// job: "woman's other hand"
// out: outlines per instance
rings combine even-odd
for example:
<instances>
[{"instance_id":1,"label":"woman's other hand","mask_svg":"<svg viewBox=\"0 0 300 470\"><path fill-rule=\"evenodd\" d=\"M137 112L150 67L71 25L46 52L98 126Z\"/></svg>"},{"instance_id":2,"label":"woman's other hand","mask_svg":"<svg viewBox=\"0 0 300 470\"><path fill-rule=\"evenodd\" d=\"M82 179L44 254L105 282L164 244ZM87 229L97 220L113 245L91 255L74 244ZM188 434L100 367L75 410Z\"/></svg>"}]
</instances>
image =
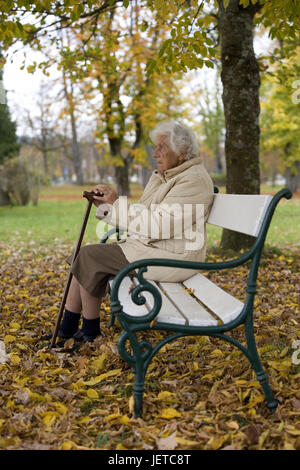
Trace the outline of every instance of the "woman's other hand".
<instances>
[{"instance_id":1,"label":"woman's other hand","mask_svg":"<svg viewBox=\"0 0 300 470\"><path fill-rule=\"evenodd\" d=\"M106 185L99 184L94 188L91 191L95 194L93 197L93 201L96 207L97 207L101 204L107 203L112 205L118 198L119 197L116 191L112 188Z\"/></svg>"}]
</instances>

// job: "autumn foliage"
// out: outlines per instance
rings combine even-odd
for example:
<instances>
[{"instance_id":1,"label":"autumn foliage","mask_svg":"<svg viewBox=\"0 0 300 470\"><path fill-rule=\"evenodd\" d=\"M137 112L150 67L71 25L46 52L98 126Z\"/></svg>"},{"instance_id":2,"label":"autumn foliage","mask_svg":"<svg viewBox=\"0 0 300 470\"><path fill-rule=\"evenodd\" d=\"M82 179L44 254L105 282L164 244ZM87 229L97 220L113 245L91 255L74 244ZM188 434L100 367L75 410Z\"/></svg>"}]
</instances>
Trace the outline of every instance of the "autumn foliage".
<instances>
[{"instance_id":1,"label":"autumn foliage","mask_svg":"<svg viewBox=\"0 0 300 470\"><path fill-rule=\"evenodd\" d=\"M72 350L72 341L63 349L48 350L48 342L36 342L39 338L53 329L67 275L66 255L73 248L67 244L59 244L48 250L41 247L31 250L25 241L17 250L1 243L1 291L2 307L0 333L2 347L0 371L0 449L224 449L300 449L299 415L300 411L300 366L292 362L293 343L300 338L299 319L299 285L297 279L300 263L299 253L290 251L286 256L268 252L264 255L260 271L255 313L255 326L257 342L263 364L269 374L271 386L280 404L275 415L269 415L261 387L243 354L229 344L207 337L186 337L168 345L154 358L147 375L143 419L134 419L132 393L133 373L118 355L117 348L120 326L113 330L107 328L109 317L109 297L102 303L101 316L105 339ZM244 285L248 269L244 266L227 273L209 273L213 280L242 300L244 296ZM164 333L154 331L147 335L155 343ZM233 334L244 343L242 329L238 328ZM218 255L209 255L212 261L218 260Z\"/></svg>"}]
</instances>

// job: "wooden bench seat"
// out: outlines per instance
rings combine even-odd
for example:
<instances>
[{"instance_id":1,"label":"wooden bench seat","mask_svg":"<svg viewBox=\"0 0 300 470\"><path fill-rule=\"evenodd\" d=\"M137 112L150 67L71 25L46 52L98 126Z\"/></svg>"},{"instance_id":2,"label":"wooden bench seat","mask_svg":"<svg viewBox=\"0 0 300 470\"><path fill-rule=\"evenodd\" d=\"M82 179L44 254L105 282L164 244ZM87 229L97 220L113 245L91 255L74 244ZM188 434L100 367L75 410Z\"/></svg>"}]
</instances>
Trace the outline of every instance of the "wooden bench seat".
<instances>
[{"instance_id":1,"label":"wooden bench seat","mask_svg":"<svg viewBox=\"0 0 300 470\"><path fill-rule=\"evenodd\" d=\"M242 311L244 304L219 287L201 274L197 274L182 283L158 282L150 281L157 288L162 297L162 306L159 313L156 318L156 322L178 325L203 326L210 326L227 323L235 319ZM127 277L122 280L119 292L119 298L125 312L132 316L140 316L148 314L154 306L153 296L149 292L145 292L146 303L142 305L136 305L131 298L130 293L133 288L139 284L137 278L131 279Z\"/></svg>"}]
</instances>

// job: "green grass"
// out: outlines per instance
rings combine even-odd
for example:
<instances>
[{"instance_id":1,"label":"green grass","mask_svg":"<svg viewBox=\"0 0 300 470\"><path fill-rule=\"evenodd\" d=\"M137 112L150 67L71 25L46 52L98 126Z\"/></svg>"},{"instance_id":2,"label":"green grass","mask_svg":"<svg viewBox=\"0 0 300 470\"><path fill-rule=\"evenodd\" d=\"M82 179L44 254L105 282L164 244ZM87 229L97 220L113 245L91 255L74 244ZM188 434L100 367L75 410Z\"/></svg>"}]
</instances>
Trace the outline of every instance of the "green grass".
<instances>
[{"instance_id":1,"label":"green grass","mask_svg":"<svg viewBox=\"0 0 300 470\"><path fill-rule=\"evenodd\" d=\"M95 184L86 184L82 186L73 184L74 185L50 186L42 187L40 193L40 198L42 199L47 198L48 200L55 199L63 198L67 200L69 198L75 200L77 199L78 201L82 200L82 196L84 191L88 191L92 190L95 186ZM131 183L130 186L132 198L139 199L143 191L141 187L138 183ZM108 184L109 186L113 186L109 183Z\"/></svg>"},{"instance_id":2,"label":"green grass","mask_svg":"<svg viewBox=\"0 0 300 470\"><path fill-rule=\"evenodd\" d=\"M25 241L29 239L42 244L47 244L52 242L56 239L73 242L77 240L85 211L86 205L85 200L78 202L70 201L49 201L41 200L37 206L16 206L12 208L0 207L0 219L1 223L0 232L0 241L8 242L13 238L19 238ZM85 234L85 241L92 242L97 241L96 226L98 221L95 217L95 209L93 206L89 219Z\"/></svg>"},{"instance_id":3,"label":"green grass","mask_svg":"<svg viewBox=\"0 0 300 470\"><path fill-rule=\"evenodd\" d=\"M60 200L56 201L40 200L38 206L26 206L0 207L0 241L15 244L19 242L29 242L42 245L52 244L57 242L76 243L81 226L86 206L86 200L79 199L78 202ZM295 199L288 201L282 200L276 210L271 225L267 238L267 245L282 248L289 246L299 246L300 199ZM97 230L102 224L95 216L95 208L93 205L85 233L84 242L97 243L101 235ZM217 246L221 237L221 228L208 226L208 249Z\"/></svg>"}]
</instances>

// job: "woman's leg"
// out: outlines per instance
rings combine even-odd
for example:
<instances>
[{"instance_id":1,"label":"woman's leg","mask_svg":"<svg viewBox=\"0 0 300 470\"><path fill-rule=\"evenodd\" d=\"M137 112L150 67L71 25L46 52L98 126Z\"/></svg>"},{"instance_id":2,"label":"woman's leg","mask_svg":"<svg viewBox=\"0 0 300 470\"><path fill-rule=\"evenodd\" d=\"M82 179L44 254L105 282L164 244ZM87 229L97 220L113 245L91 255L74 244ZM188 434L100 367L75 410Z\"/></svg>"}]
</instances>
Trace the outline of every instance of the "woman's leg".
<instances>
[{"instance_id":1,"label":"woman's leg","mask_svg":"<svg viewBox=\"0 0 300 470\"><path fill-rule=\"evenodd\" d=\"M80 290L80 285L78 281L74 275L72 277L71 283L66 302L66 307L69 311L79 313L81 313L82 309L82 304Z\"/></svg>"},{"instance_id":2,"label":"woman's leg","mask_svg":"<svg viewBox=\"0 0 300 470\"><path fill-rule=\"evenodd\" d=\"M64 314L59 330L58 336L61 338L70 338L78 331L80 319L80 314L82 309L82 305L80 293L80 286L76 278L73 275L72 278L66 302Z\"/></svg>"},{"instance_id":3,"label":"woman's leg","mask_svg":"<svg viewBox=\"0 0 300 470\"><path fill-rule=\"evenodd\" d=\"M60 328L61 336L66 337L74 335L74 338L80 341L85 340L91 341L98 336L101 335L100 324L100 312L101 298L92 296L79 282L74 275L72 278L70 287L66 302L66 307L64 317ZM81 310L83 317L83 322L81 330L78 330L79 327L80 315Z\"/></svg>"},{"instance_id":4,"label":"woman's leg","mask_svg":"<svg viewBox=\"0 0 300 470\"><path fill-rule=\"evenodd\" d=\"M92 295L80 284L80 292L82 304L82 313L83 317L82 328L74 336L75 340L80 341L92 341L98 336L102 335L100 325L100 312L101 298Z\"/></svg>"},{"instance_id":5,"label":"woman's leg","mask_svg":"<svg viewBox=\"0 0 300 470\"><path fill-rule=\"evenodd\" d=\"M81 286L75 276L73 276L70 287L66 302L66 307L69 311L79 313L82 311L84 317L88 319L94 319L99 317L100 306L101 304L101 299L97 297L92 296L83 286Z\"/></svg>"},{"instance_id":6,"label":"woman's leg","mask_svg":"<svg viewBox=\"0 0 300 470\"><path fill-rule=\"evenodd\" d=\"M100 310L101 300L105 294L108 281L110 277L118 273L121 268L129 264L121 249L116 243L106 245L102 244L87 245L81 248L72 266L71 271L73 275L66 303L66 308L65 315L68 310L66 325L72 324L68 331L72 329L76 322L76 318L80 319L79 312L82 312L83 319L82 328L72 335L77 340L84 340L101 335L100 324ZM70 256L66 260L68 264L71 264L73 258Z\"/></svg>"},{"instance_id":7,"label":"woman's leg","mask_svg":"<svg viewBox=\"0 0 300 470\"><path fill-rule=\"evenodd\" d=\"M101 298L95 297L90 294L84 287L79 284L80 288L80 294L82 305L82 311L83 317L87 319L88 320L93 320L100 317L100 312Z\"/></svg>"}]
</instances>

